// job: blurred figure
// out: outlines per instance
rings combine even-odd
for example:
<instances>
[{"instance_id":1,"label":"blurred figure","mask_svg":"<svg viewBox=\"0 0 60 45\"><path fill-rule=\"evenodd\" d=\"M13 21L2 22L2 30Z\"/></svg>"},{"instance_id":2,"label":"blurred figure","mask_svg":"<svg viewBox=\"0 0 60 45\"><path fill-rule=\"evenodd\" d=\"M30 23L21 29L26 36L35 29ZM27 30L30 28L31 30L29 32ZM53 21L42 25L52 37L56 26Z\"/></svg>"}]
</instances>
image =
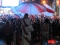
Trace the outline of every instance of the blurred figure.
<instances>
[{"instance_id":1,"label":"blurred figure","mask_svg":"<svg viewBox=\"0 0 60 45\"><path fill-rule=\"evenodd\" d=\"M40 24L42 25L43 24L45 19L44 14L41 14L40 19Z\"/></svg>"},{"instance_id":2,"label":"blurred figure","mask_svg":"<svg viewBox=\"0 0 60 45\"><path fill-rule=\"evenodd\" d=\"M53 37L55 37L59 36L59 21L60 20L56 19L52 22L52 25Z\"/></svg>"},{"instance_id":3,"label":"blurred figure","mask_svg":"<svg viewBox=\"0 0 60 45\"><path fill-rule=\"evenodd\" d=\"M7 45L11 45L11 41L13 40L13 34L12 25L10 25L9 21L7 21L5 26L4 29L4 34L6 38L5 38Z\"/></svg>"},{"instance_id":4,"label":"blurred figure","mask_svg":"<svg viewBox=\"0 0 60 45\"><path fill-rule=\"evenodd\" d=\"M42 39L42 44L44 45L44 43L47 43L47 40L52 38L50 36L52 35L50 35L52 30L51 29L51 24L48 18L47 17L41 27Z\"/></svg>"},{"instance_id":5,"label":"blurred figure","mask_svg":"<svg viewBox=\"0 0 60 45\"><path fill-rule=\"evenodd\" d=\"M31 35L31 31L33 31L34 30L31 24L31 20L32 19L28 18L28 14L26 13L25 12L24 18L22 20L22 45L30 45Z\"/></svg>"},{"instance_id":6,"label":"blurred figure","mask_svg":"<svg viewBox=\"0 0 60 45\"><path fill-rule=\"evenodd\" d=\"M33 24L34 32L31 33L33 33L32 37L32 41L33 39L35 43L38 43L40 40L40 22L38 18L38 16Z\"/></svg>"}]
</instances>

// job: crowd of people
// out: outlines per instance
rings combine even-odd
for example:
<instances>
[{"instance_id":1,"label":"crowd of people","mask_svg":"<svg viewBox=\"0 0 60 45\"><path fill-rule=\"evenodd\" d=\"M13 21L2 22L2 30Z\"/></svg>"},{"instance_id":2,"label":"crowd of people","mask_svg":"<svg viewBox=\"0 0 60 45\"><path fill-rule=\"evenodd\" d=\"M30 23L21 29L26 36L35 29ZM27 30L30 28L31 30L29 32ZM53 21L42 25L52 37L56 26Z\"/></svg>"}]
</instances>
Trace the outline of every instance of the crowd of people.
<instances>
[{"instance_id":1,"label":"crowd of people","mask_svg":"<svg viewBox=\"0 0 60 45\"><path fill-rule=\"evenodd\" d=\"M18 42L18 39L19 41L21 40L19 40L20 38L18 37L18 35L21 36L20 32L21 33L21 22L20 19L18 19L9 15L4 15L4 16L1 16L1 18L0 18L0 39L4 39L7 44L7 45L11 45L12 43L11 42L13 42L16 39L16 45L18 45L18 44L20 45L19 43L21 42ZM16 35L16 37L14 35ZM13 37L15 37L13 38ZM19 34L18 33L19 33ZM13 39L14 39L14 40Z\"/></svg>"},{"instance_id":2,"label":"crowd of people","mask_svg":"<svg viewBox=\"0 0 60 45\"><path fill-rule=\"evenodd\" d=\"M7 44L7 45L11 45L11 42L14 42L14 44L18 45L22 45L20 44L25 45L33 45L33 44L41 41L42 40L43 40L42 45L44 41L52 38L59 37L60 37L60 22L59 18L55 17L53 18L42 15L44 14L37 16L36 14L35 16L31 15L31 16L26 13L25 13L23 18L21 19L20 17L19 19L9 16L6 18L0 18L0 38L4 38ZM17 42L15 44L14 40L15 41ZM22 43L19 42L22 41ZM10 17L11 17L11 18L10 19ZM17 37L14 37L15 36ZM42 38L41 39L41 37L42 37ZM17 40L15 40L15 39L16 39Z\"/></svg>"}]
</instances>

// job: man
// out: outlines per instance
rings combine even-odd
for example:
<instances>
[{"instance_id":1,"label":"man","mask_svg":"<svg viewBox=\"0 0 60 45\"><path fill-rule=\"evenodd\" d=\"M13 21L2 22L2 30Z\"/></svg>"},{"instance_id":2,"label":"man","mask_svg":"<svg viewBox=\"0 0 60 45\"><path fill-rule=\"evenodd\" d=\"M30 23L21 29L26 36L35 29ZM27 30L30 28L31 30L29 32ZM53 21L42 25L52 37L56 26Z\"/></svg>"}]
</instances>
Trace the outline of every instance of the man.
<instances>
[{"instance_id":1,"label":"man","mask_svg":"<svg viewBox=\"0 0 60 45\"><path fill-rule=\"evenodd\" d=\"M48 18L47 17L41 27L42 39L42 43L43 45L48 42L47 41L47 40L52 38L51 35L52 30L51 29L51 24Z\"/></svg>"},{"instance_id":2,"label":"man","mask_svg":"<svg viewBox=\"0 0 60 45\"><path fill-rule=\"evenodd\" d=\"M24 18L22 20L22 45L30 45L31 35L31 31L33 31L34 30L31 24L31 20L32 19L28 18L28 14L26 13L25 12Z\"/></svg>"}]
</instances>

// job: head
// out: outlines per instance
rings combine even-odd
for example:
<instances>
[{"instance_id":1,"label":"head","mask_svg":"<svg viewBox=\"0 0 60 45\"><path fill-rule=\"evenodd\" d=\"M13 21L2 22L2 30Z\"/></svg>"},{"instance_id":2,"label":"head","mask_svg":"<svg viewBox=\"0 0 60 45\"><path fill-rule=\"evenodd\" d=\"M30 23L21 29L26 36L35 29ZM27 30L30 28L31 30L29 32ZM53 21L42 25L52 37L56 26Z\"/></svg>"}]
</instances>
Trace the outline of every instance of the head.
<instances>
[{"instance_id":1,"label":"head","mask_svg":"<svg viewBox=\"0 0 60 45\"><path fill-rule=\"evenodd\" d=\"M53 20L57 23L59 23L59 20L57 19Z\"/></svg>"},{"instance_id":2,"label":"head","mask_svg":"<svg viewBox=\"0 0 60 45\"><path fill-rule=\"evenodd\" d=\"M45 20L45 23L49 23L49 19L47 17Z\"/></svg>"},{"instance_id":3,"label":"head","mask_svg":"<svg viewBox=\"0 0 60 45\"><path fill-rule=\"evenodd\" d=\"M41 14L42 19L44 16L44 14Z\"/></svg>"},{"instance_id":4,"label":"head","mask_svg":"<svg viewBox=\"0 0 60 45\"><path fill-rule=\"evenodd\" d=\"M24 15L24 18L28 18L28 14L26 12Z\"/></svg>"}]
</instances>

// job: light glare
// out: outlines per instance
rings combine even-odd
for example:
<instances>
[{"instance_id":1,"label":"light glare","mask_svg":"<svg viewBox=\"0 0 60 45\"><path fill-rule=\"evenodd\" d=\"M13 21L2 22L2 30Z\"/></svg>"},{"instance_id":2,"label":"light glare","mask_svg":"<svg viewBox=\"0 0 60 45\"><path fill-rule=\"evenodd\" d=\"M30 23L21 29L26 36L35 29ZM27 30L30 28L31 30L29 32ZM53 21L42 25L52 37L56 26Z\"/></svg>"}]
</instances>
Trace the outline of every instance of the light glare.
<instances>
[{"instance_id":1,"label":"light glare","mask_svg":"<svg viewBox=\"0 0 60 45\"><path fill-rule=\"evenodd\" d=\"M46 1L41 2L44 4L46 4Z\"/></svg>"},{"instance_id":2,"label":"light glare","mask_svg":"<svg viewBox=\"0 0 60 45\"><path fill-rule=\"evenodd\" d=\"M2 0L2 6L18 6L19 4L19 0Z\"/></svg>"}]
</instances>

